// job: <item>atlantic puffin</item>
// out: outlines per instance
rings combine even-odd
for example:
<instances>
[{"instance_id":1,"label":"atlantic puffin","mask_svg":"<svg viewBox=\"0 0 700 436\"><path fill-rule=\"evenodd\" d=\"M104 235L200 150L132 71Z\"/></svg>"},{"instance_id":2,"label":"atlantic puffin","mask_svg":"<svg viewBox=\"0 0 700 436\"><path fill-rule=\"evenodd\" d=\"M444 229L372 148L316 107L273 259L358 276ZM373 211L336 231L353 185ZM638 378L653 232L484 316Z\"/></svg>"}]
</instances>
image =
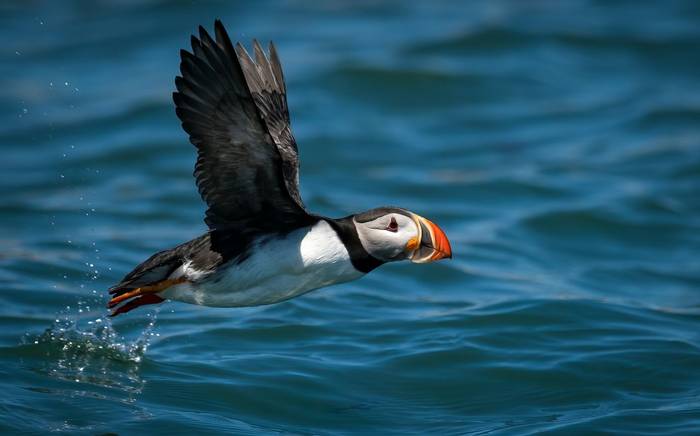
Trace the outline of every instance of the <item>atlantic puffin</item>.
<instances>
[{"instance_id":1,"label":"atlantic puffin","mask_svg":"<svg viewBox=\"0 0 700 436\"><path fill-rule=\"evenodd\" d=\"M267 55L257 41L253 40L254 60L240 43L233 46L221 21L215 20L214 38L200 25L198 37L191 36L192 51L181 50L180 76L176 77L173 98L181 124L198 153L194 174L199 192L207 206L205 221L209 229L205 234L173 248L156 253L139 265L108 291L113 296L108 304L114 317L140 306L171 300L214 307L236 307L265 305L284 301L316 289L360 278L384 263L406 260L417 263L425 263L451 257L451 247L446 235L437 225L413 212L397 207L382 207L336 219L309 213L299 194L299 165L297 145L291 131L284 78L276 47L270 42Z\"/></svg>"}]
</instances>

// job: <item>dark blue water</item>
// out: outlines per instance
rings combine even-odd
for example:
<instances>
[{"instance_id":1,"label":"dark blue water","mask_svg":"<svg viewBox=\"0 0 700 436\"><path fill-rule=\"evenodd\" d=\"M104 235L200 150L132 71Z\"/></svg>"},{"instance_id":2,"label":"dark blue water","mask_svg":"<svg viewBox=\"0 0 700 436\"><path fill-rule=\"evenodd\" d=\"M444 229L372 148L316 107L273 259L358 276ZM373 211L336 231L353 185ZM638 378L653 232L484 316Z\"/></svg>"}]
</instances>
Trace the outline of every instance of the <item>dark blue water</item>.
<instances>
[{"instance_id":1,"label":"dark blue water","mask_svg":"<svg viewBox=\"0 0 700 436\"><path fill-rule=\"evenodd\" d=\"M206 433L557 434L698 434L700 427L700 8L699 2L485 1L477 2L284 2L280 3L118 2L3 2L0 9L0 429L1 433L138 434ZM173 303L108 320L105 289L152 253L203 233L202 208L191 174L196 154L179 126L170 98L182 48L200 23L210 27L219 16L236 40L275 39L285 68L294 130L300 147L302 194L311 210L335 217L381 205L400 205L440 223L452 241L454 260L430 265L388 265L361 280L322 290L276 306L245 309L215 309Z\"/></svg>"}]
</instances>

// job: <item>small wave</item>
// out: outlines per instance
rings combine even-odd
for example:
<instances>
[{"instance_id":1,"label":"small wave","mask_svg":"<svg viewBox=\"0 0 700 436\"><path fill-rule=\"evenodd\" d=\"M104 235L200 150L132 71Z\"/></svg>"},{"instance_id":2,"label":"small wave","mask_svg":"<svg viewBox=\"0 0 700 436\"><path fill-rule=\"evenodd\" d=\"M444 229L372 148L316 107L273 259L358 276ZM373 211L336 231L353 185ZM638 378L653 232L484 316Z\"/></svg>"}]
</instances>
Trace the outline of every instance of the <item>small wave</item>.
<instances>
[{"instance_id":1,"label":"small wave","mask_svg":"<svg viewBox=\"0 0 700 436\"><path fill-rule=\"evenodd\" d=\"M611 34L570 30L542 29L535 31L497 26L488 26L476 29L468 29L458 33L432 41L416 43L406 49L406 54L421 54L439 52L462 54L478 51L484 51L491 55L500 51L508 51L521 50L525 47L549 42L553 42L580 49L593 49L619 52L624 50L631 51L651 56L661 53L692 51L697 50L699 44L694 38L680 35L661 38L657 36L624 34Z\"/></svg>"},{"instance_id":2,"label":"small wave","mask_svg":"<svg viewBox=\"0 0 700 436\"><path fill-rule=\"evenodd\" d=\"M425 42L417 42L405 49L406 55L424 54L438 52L455 52L461 54L469 50L477 51L486 50L492 55L497 51L520 49L527 45L535 41L535 36L530 34L500 27L486 27L475 30L469 30L462 32L436 40Z\"/></svg>"},{"instance_id":3,"label":"small wave","mask_svg":"<svg viewBox=\"0 0 700 436\"><path fill-rule=\"evenodd\" d=\"M462 108L464 101L474 101L480 98L481 89L493 79L477 74L458 73L434 68L388 67L373 65L338 65L332 70L317 79L320 83L347 99L363 106L363 110L376 110L380 108L417 113L425 116L427 110L431 109L442 112L447 108Z\"/></svg>"},{"instance_id":4,"label":"small wave","mask_svg":"<svg viewBox=\"0 0 700 436\"><path fill-rule=\"evenodd\" d=\"M624 210L619 212L597 207L575 209L553 210L543 212L524 218L521 222L521 226L544 240L560 243L566 238L566 245L579 247L586 244L596 247L596 251L603 249L602 242L608 248L615 248L620 249L625 247L634 246L639 249L658 249L663 246L674 247L682 241L684 236L683 230L671 223L656 221L626 214Z\"/></svg>"}]
</instances>

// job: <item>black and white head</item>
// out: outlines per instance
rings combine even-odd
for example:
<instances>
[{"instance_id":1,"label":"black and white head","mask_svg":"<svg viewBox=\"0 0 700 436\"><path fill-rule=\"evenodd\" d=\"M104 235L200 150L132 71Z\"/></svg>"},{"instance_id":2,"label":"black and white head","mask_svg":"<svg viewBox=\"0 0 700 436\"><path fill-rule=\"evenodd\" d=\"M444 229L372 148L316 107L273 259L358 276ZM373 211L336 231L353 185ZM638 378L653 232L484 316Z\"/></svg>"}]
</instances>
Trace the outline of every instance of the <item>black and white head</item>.
<instances>
[{"instance_id":1,"label":"black and white head","mask_svg":"<svg viewBox=\"0 0 700 436\"><path fill-rule=\"evenodd\" d=\"M391 207L382 207L358 214L353 216L353 223L362 246L370 255L384 262L407 260L417 263L426 263L445 258L451 258L451 249L450 244L444 232L436 225L430 221L414 213L403 209Z\"/></svg>"}]
</instances>

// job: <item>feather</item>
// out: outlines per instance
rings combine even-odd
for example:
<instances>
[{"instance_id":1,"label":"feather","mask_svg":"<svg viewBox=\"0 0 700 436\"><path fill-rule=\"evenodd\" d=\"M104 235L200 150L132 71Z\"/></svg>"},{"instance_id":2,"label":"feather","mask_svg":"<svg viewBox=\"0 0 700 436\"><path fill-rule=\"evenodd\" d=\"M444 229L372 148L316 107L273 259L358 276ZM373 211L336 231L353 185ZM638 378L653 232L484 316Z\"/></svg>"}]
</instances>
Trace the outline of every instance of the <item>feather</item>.
<instances>
[{"instance_id":1,"label":"feather","mask_svg":"<svg viewBox=\"0 0 700 436\"><path fill-rule=\"evenodd\" d=\"M205 220L211 229L236 227L245 228L254 222L258 228L275 229L292 229L308 223L309 218L299 194L297 146L291 133L285 90L280 64L275 51L271 63L256 40L253 44L255 60L251 58L241 44L233 46L221 21L215 20L214 38L200 25L197 36L191 36L192 52L181 50L181 75L175 79L176 92L172 93L177 115L199 153L194 172L200 194L208 206Z\"/></svg>"}]
</instances>

